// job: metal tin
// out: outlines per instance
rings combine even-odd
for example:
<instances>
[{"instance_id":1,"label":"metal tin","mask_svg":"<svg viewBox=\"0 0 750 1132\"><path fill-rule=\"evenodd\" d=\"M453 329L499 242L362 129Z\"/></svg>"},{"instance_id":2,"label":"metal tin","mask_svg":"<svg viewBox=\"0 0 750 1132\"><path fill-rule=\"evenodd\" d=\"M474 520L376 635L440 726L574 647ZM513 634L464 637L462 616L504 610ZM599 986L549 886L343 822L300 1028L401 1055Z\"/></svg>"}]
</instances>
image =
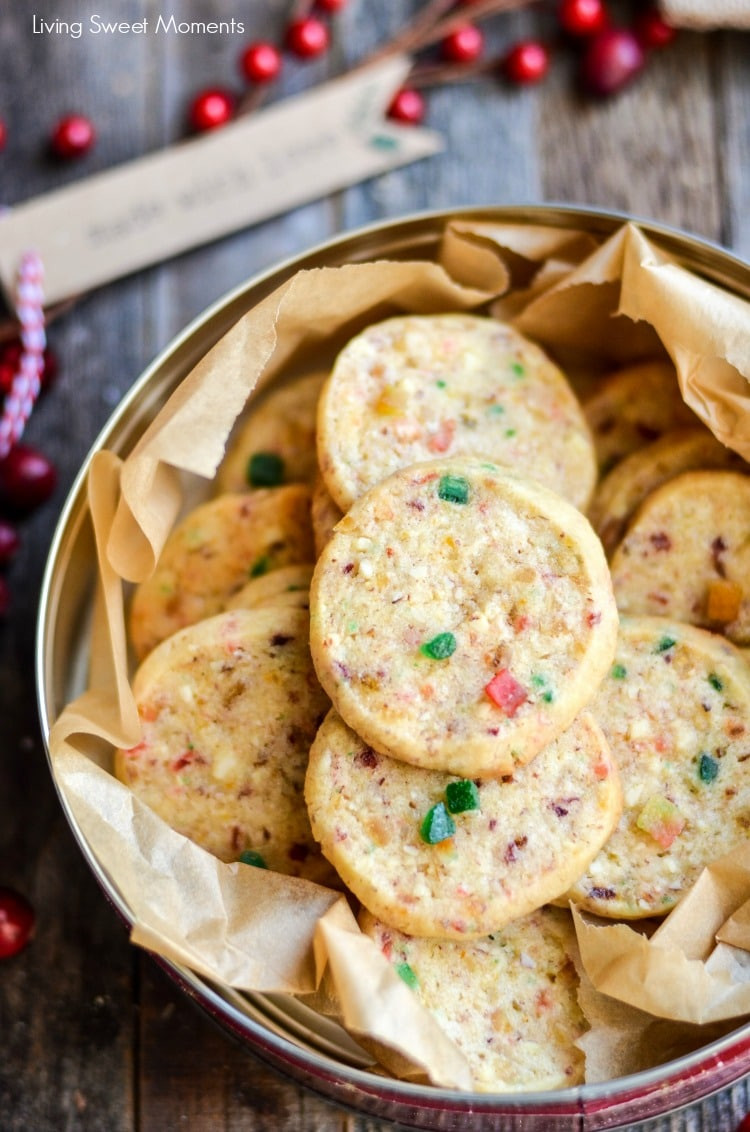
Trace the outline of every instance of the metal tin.
<instances>
[{"instance_id":1,"label":"metal tin","mask_svg":"<svg viewBox=\"0 0 750 1132\"><path fill-rule=\"evenodd\" d=\"M750 267L721 247L668 227L611 212L559 205L526 205L431 212L377 224L334 239L255 277L228 294L187 327L139 378L100 433L67 498L51 545L42 590L36 641L36 673L39 711L46 745L52 723L65 704L84 689L88 623L93 597L95 555L85 484L91 454L104 447L125 456L178 384L205 353L244 313L298 270L382 258L434 258L445 223L458 217L475 221L583 228L605 239L627 220L636 220L642 230L692 271L750 299ZM391 1080L367 1071L368 1060L341 1029L287 996L247 994L212 984L183 967L160 961L177 985L262 1059L309 1088L349 1108L413 1128L506 1132L567 1129L589 1130L622 1128L700 1100L750 1073L750 1025L745 1025L701 1050L648 1071L602 1084L536 1094L468 1094ZM86 861L126 924L133 923L127 904L95 858L61 795L62 807Z\"/></svg>"}]
</instances>

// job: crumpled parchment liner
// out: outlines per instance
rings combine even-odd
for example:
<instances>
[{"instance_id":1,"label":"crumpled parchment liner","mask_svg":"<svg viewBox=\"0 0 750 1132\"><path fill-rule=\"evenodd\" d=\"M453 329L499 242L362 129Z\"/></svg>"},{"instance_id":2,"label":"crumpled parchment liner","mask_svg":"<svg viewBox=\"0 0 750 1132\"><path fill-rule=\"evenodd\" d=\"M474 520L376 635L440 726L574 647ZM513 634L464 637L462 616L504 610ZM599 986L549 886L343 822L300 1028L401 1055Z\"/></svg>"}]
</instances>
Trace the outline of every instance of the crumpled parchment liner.
<instances>
[{"instance_id":1,"label":"crumpled parchment liner","mask_svg":"<svg viewBox=\"0 0 750 1132\"><path fill-rule=\"evenodd\" d=\"M62 711L49 739L56 782L92 853L131 911L134 941L217 982L243 989L314 995L324 973L326 1002L337 1002L342 1022L398 1074L451 1087L471 1088L465 1058L439 1030L372 943L361 935L344 896L304 881L219 861L171 830L112 776L112 746L132 746L140 732L130 686L124 617L123 580L138 581L150 573L182 503L180 483L186 472L209 481L222 457L227 435L254 390L327 348L330 361L347 338L369 322L403 311L495 310L559 355L571 352L595 370L664 350L675 360L685 397L722 440L750 455L746 384L750 371L750 305L684 269L628 223L602 242L584 231L533 225L476 224L458 221L446 229L441 265L425 262L377 262L300 272L248 312L185 378L125 461L110 452L97 453L89 473L89 499L99 566L91 649L91 681L88 690ZM595 991L602 1002L621 988L608 971L607 994ZM588 925L581 929L583 960L589 970ZM632 933L646 983L648 963L641 956L641 935ZM745 876L737 907L750 900ZM596 1074L608 1074L606 1058L596 1063ZM598 1013L592 1037L606 1029Z\"/></svg>"}]
</instances>

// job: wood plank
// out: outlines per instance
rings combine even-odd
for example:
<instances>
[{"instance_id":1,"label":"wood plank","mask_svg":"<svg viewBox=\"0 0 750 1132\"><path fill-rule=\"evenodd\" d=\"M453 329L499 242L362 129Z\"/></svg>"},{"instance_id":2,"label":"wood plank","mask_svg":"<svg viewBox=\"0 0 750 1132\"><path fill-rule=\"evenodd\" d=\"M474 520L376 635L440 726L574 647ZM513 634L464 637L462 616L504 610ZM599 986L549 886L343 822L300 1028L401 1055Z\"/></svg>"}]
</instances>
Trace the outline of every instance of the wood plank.
<instances>
[{"instance_id":1,"label":"wood plank","mask_svg":"<svg viewBox=\"0 0 750 1132\"><path fill-rule=\"evenodd\" d=\"M141 964L142 991L139 1100L141 1111L139 1132L159 1132L184 1126L192 1132L276 1132L282 1128L287 1132L343 1132L346 1117L336 1107L288 1080L256 1058L250 1050L232 1039L185 998L149 957L143 957Z\"/></svg>"},{"instance_id":2,"label":"wood plank","mask_svg":"<svg viewBox=\"0 0 750 1132\"><path fill-rule=\"evenodd\" d=\"M92 877L65 823L42 750L33 687L34 624L43 566L59 507L95 434L140 367L140 344L125 330L143 317L138 290L129 284L81 304L77 311L53 328L50 337L62 363L58 383L34 411L25 439L45 452L58 468L59 484L53 499L21 525L23 548L8 575L13 605L0 634L0 699L6 743L0 763L0 882L16 886L32 900L38 915L37 935L27 950L3 966L0 982L0 1017L4 1043L0 1067L0 1124L11 1132L58 1132L62 1129L133 1131L133 1051L132 952L122 927ZM131 106L139 103L135 77L142 67L137 52L125 59L114 43L102 44L97 54L81 50L79 42L65 37L47 41L30 33L31 13L8 0L1 1L4 100L2 106L10 137L0 165L0 199L10 204L118 161L139 143L132 115L124 114L117 84L132 76ZM91 114L100 130L99 146L79 164L55 165L45 154L46 139L55 120L73 106ZM76 18L79 5L69 0L55 6L59 18ZM124 18L139 6L126 0L122 7Z\"/></svg>"},{"instance_id":3,"label":"wood plank","mask_svg":"<svg viewBox=\"0 0 750 1132\"><path fill-rule=\"evenodd\" d=\"M725 33L717 38L715 56L715 81L721 99L716 111L716 137L722 176L723 199L721 240L746 260L750 260L750 151L750 72L747 36Z\"/></svg>"},{"instance_id":4,"label":"wood plank","mask_svg":"<svg viewBox=\"0 0 750 1132\"><path fill-rule=\"evenodd\" d=\"M710 46L707 39L683 33L668 50L653 55L645 69L630 87L611 99L599 100L577 94L573 80L572 56L551 70L550 79L539 91L537 126L544 195L547 199L599 206L654 219L715 239L720 233L721 178L717 166L710 92Z\"/></svg>"},{"instance_id":5,"label":"wood plank","mask_svg":"<svg viewBox=\"0 0 750 1132\"><path fill-rule=\"evenodd\" d=\"M528 91L511 89L498 78L485 78L457 86L450 85L425 91L427 113L424 125L442 133L445 144L444 153L391 172L371 183L350 189L340 199L340 228L352 228L383 218L399 217L416 211L489 204L520 203L540 198L539 168L536 147L529 143L534 129L534 95ZM348 24L348 41L358 45L357 56L392 37L403 18L395 5L384 5L373 11L370 6L353 5ZM519 37L530 26L528 14L516 13L485 23L488 57L500 57L508 43Z\"/></svg>"}]
</instances>

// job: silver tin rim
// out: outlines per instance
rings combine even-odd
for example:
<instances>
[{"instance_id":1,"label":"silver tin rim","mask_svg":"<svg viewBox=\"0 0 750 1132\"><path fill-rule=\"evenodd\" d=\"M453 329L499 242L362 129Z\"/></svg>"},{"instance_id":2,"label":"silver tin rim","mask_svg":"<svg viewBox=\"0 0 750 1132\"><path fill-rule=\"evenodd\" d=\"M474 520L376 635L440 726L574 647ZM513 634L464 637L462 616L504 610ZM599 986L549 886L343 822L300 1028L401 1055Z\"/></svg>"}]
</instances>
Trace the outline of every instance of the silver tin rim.
<instances>
[{"instance_id":1,"label":"silver tin rim","mask_svg":"<svg viewBox=\"0 0 750 1132\"><path fill-rule=\"evenodd\" d=\"M89 867L127 927L133 926L130 910L86 842L55 781L49 750L50 727L70 692L68 680L63 693L55 646L55 630L60 626L63 584L70 578L72 556L86 539L86 477L93 453L108 446L124 455L142 430L146 408L153 410L241 314L299 269L383 257L421 257L435 247L441 228L451 220L585 227L605 237L630 220L693 271L750 299L750 265L717 244L663 224L609 210L554 203L423 211L346 232L271 267L229 291L198 316L163 349L132 386L95 439L63 505L49 549L43 580L36 629L35 673L39 716L49 767L65 816ZM698 1051L647 1071L597 1085L584 1085L552 1093L504 1094L469 1094L386 1079L334 1057L337 1042L317 1033L305 1036L305 1022L289 1021L272 996L244 995L215 986L182 966L158 959L175 983L225 1028L246 1042L255 1054L310 1088L349 1108L417 1128L571 1128L620 1128L698 1101L750 1072L750 1026L743 1026ZM82 632L66 621L67 636Z\"/></svg>"}]
</instances>

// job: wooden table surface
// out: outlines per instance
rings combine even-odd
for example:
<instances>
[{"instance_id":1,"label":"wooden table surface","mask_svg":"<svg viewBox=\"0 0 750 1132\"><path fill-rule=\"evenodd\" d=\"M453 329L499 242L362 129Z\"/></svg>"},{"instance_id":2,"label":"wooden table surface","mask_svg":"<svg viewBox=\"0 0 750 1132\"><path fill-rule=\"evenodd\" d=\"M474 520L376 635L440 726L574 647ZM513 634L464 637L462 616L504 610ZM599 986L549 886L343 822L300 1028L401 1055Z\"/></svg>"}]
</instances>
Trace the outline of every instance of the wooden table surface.
<instances>
[{"instance_id":1,"label":"wooden table surface","mask_svg":"<svg viewBox=\"0 0 750 1132\"><path fill-rule=\"evenodd\" d=\"M124 930L90 874L63 817L50 779L38 723L33 673L35 617L47 549L66 491L100 427L150 359L198 312L252 273L331 235L367 222L427 208L546 201L581 203L623 210L686 229L750 256L750 41L745 33L682 33L669 49L657 55L631 89L607 102L580 99L571 82L572 54L561 50L545 84L521 90L490 80L443 88L430 94L427 123L445 134L445 152L95 291L53 324L49 336L60 363L59 379L32 416L26 438L55 461L60 480L53 498L22 524L22 549L8 574L12 603L0 635L0 701L4 735L0 757L0 885L11 885L30 897L39 919L32 945L0 967L0 1127L7 1132L60 1132L64 1130L233 1132L374 1130L385 1125L345 1113L281 1077L219 1031L182 997L148 957L130 946ZM0 201L8 206L183 138L186 102L197 89L213 84L238 85L236 63L241 46L254 37L279 39L289 4L276 0L185 0L175 7L182 19L243 18L246 36L119 37L99 38L31 34L32 10L50 19L88 18L89 10L133 21L166 10L151 0L104 0L88 7L75 0L28 4L0 0L0 114L8 126L8 143L0 158ZM352 0L337 19L333 48L324 59L290 67L274 97L306 88L339 71L396 30L415 6L407 0ZM688 1110L641 1126L652 1130L730 1132L750 1107L746 1086L742 1083ZM95 149L78 164L52 164L43 146L53 121L74 107L91 116L100 135ZM550 13L531 10L502 16L486 26L493 51L499 52L520 35L553 29Z\"/></svg>"}]
</instances>

